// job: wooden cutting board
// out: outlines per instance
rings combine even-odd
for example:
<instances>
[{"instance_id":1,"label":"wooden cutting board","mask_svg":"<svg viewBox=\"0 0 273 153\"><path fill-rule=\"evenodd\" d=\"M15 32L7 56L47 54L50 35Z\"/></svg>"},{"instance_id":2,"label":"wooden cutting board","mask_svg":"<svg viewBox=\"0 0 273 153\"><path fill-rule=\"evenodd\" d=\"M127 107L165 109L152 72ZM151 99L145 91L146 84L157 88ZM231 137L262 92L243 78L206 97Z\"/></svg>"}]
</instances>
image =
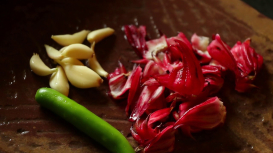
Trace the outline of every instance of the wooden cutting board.
<instances>
[{"instance_id":1,"label":"wooden cutting board","mask_svg":"<svg viewBox=\"0 0 273 153\"><path fill-rule=\"evenodd\" d=\"M73 1L61 0L35 1L28 0L22 1L11 0L3 2L0 7L1 24L0 59L0 153L58 152L73 153L81 152L104 153L109 152L100 145L51 112L39 106L34 98L35 93L39 87L49 87L49 77L40 77L31 72L29 65L29 60L33 53L38 53L44 62L50 67L55 66L47 56L43 45L47 44L57 48L61 47L49 38L54 34L70 34L84 29L93 30L105 27L111 27L116 30L114 35L97 44L95 51L98 59L101 64L108 72L112 72L117 66L117 60L122 60L128 69L133 69L130 60L138 59L133 50L124 38L122 26L126 24L147 25L148 35L152 38L157 38L162 31L168 37L176 35L178 31L183 32L189 39L193 33L210 37L215 33L219 33L224 41L232 47L237 41L243 41L248 37L252 38L252 45L264 58L264 65L255 83L259 88L248 93L241 94L233 90L231 85L226 85L219 95L227 109L227 115L226 122L223 126L211 131L205 131L194 134L196 141L182 135L177 138L175 153L181 152L188 153L223 153L230 152L239 153L260 152L269 153L273 152L273 25L273 21L258 12L241 1L235 0L208 0L204 1L194 0L190 1L184 0L135 1L117 0L94 1L84 0ZM89 89L77 89L71 85L69 97L81 104L111 124L123 133L135 148L137 144L130 135L129 129L132 125L127 120L124 110L124 104L112 101L106 94L108 90L106 79L101 87Z\"/></svg>"}]
</instances>

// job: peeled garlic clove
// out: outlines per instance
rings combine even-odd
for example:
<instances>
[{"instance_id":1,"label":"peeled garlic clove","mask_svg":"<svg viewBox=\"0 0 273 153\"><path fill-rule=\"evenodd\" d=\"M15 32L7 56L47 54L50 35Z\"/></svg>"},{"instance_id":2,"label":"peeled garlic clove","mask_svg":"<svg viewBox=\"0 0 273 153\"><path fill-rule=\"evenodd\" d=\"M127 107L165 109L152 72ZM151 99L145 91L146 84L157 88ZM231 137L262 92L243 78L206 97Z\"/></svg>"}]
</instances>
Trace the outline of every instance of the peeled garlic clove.
<instances>
[{"instance_id":1,"label":"peeled garlic clove","mask_svg":"<svg viewBox=\"0 0 273 153\"><path fill-rule=\"evenodd\" d=\"M88 59L88 61L90 68L100 75L101 76L107 78L108 74L109 73L105 71L101 66L97 60L95 54L93 54L91 58Z\"/></svg>"},{"instance_id":2,"label":"peeled garlic clove","mask_svg":"<svg viewBox=\"0 0 273 153\"><path fill-rule=\"evenodd\" d=\"M66 46L64 47L63 47L58 51L61 53L68 47Z\"/></svg>"},{"instance_id":3,"label":"peeled garlic clove","mask_svg":"<svg viewBox=\"0 0 273 153\"><path fill-rule=\"evenodd\" d=\"M75 58L69 57L67 57L63 59L58 63L61 63L59 64L63 66L68 65L82 65L83 67L84 64L82 62Z\"/></svg>"},{"instance_id":4,"label":"peeled garlic clove","mask_svg":"<svg viewBox=\"0 0 273 153\"><path fill-rule=\"evenodd\" d=\"M92 70L85 66L77 65L65 65L64 68L66 75L70 83L74 86L78 88L87 88L96 87L101 86L99 85L103 82L103 78L102 80L99 75Z\"/></svg>"},{"instance_id":5,"label":"peeled garlic clove","mask_svg":"<svg viewBox=\"0 0 273 153\"><path fill-rule=\"evenodd\" d=\"M103 39L113 34L114 32L115 31L111 28L107 27L108 28L104 28L96 30L95 30L91 32L87 35L87 40L91 43L95 42L97 43Z\"/></svg>"},{"instance_id":6,"label":"peeled garlic clove","mask_svg":"<svg viewBox=\"0 0 273 153\"><path fill-rule=\"evenodd\" d=\"M40 58L39 55L34 53L30 60L30 67L33 72L38 75L43 76L49 75L56 71L56 69L55 68L51 69L47 66L44 63Z\"/></svg>"},{"instance_id":7,"label":"peeled garlic clove","mask_svg":"<svg viewBox=\"0 0 273 153\"><path fill-rule=\"evenodd\" d=\"M101 76L107 78L108 74L101 66L99 62L97 61L95 53L88 59L88 61L89 65L92 70L93 70ZM91 47L91 49L93 49L94 51L95 42L94 42Z\"/></svg>"},{"instance_id":8,"label":"peeled garlic clove","mask_svg":"<svg viewBox=\"0 0 273 153\"><path fill-rule=\"evenodd\" d=\"M70 45L65 48L64 49L61 54L64 56L68 57L72 57L78 59L88 59L94 52L91 48L85 45L81 44L74 44Z\"/></svg>"},{"instance_id":9,"label":"peeled garlic clove","mask_svg":"<svg viewBox=\"0 0 273 153\"><path fill-rule=\"evenodd\" d=\"M67 78L63 69L61 66L57 66L57 71L52 74L50 79L49 84L52 89L56 90L66 96L68 96L69 92L69 84Z\"/></svg>"},{"instance_id":10,"label":"peeled garlic clove","mask_svg":"<svg viewBox=\"0 0 273 153\"><path fill-rule=\"evenodd\" d=\"M47 55L52 59L61 59L63 57L59 51L52 47L48 45L44 45L46 49Z\"/></svg>"},{"instance_id":11,"label":"peeled garlic clove","mask_svg":"<svg viewBox=\"0 0 273 153\"><path fill-rule=\"evenodd\" d=\"M82 30L82 31L75 33L71 35L70 34L58 35L52 35L52 37L51 38L59 44L63 46L66 46L77 43L82 43L86 37L87 35L90 31L88 30Z\"/></svg>"}]
</instances>

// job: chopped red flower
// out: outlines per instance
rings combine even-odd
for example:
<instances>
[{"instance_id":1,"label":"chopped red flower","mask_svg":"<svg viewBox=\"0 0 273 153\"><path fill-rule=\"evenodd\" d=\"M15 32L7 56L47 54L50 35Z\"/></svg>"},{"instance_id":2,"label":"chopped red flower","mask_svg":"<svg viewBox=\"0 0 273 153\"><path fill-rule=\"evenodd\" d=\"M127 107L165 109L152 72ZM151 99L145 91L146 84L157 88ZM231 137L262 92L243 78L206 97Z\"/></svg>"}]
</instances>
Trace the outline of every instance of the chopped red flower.
<instances>
[{"instance_id":1,"label":"chopped red flower","mask_svg":"<svg viewBox=\"0 0 273 153\"><path fill-rule=\"evenodd\" d=\"M213 94L217 93L222 87L224 83L224 76L222 68L219 66L209 65L205 65L203 66L202 67L202 72L205 78L204 90L201 92L205 93L206 97L211 96Z\"/></svg>"},{"instance_id":2,"label":"chopped red flower","mask_svg":"<svg viewBox=\"0 0 273 153\"><path fill-rule=\"evenodd\" d=\"M209 44L209 39L208 37L200 36L196 35L198 34L193 34L191 38L191 42L193 47L193 51L194 51L201 64L206 64L210 62L211 61L211 57L207 50L207 48Z\"/></svg>"},{"instance_id":3,"label":"chopped red flower","mask_svg":"<svg viewBox=\"0 0 273 153\"><path fill-rule=\"evenodd\" d=\"M169 122L164 125L162 123L166 122L172 109L173 108L166 108L155 111L155 112L150 114L145 120L139 118L131 129L132 136L133 136L135 140L137 140L140 145L140 147L144 147L143 152L146 153L158 153L160 152L165 153L173 151L174 147L175 137L175 131L173 127L173 123Z\"/></svg>"},{"instance_id":4,"label":"chopped red flower","mask_svg":"<svg viewBox=\"0 0 273 153\"><path fill-rule=\"evenodd\" d=\"M256 53L254 49L250 47L250 39L247 39L245 42L241 43L242 42L237 42L237 43L231 50L231 52L235 60L240 73L236 76L236 85L235 89L240 92L244 92L249 89L255 86L252 83L256 77L263 63L263 57L260 55Z\"/></svg>"},{"instance_id":5,"label":"chopped red flower","mask_svg":"<svg viewBox=\"0 0 273 153\"><path fill-rule=\"evenodd\" d=\"M141 94L140 94L136 104L133 110L129 119L130 121L134 121L140 117L146 110L148 110L151 105L159 105L156 103L160 103L160 104L164 103L165 100L164 97L162 97L165 87L161 86L145 86L141 92ZM162 106L161 104L160 106Z\"/></svg>"},{"instance_id":6,"label":"chopped red flower","mask_svg":"<svg viewBox=\"0 0 273 153\"><path fill-rule=\"evenodd\" d=\"M139 57L143 57L147 51L148 50L147 47L145 38L146 36L146 27L144 26L140 26L138 29L136 26L132 25L126 25L122 28L124 28L124 30L127 40L133 48L136 53Z\"/></svg>"},{"instance_id":7,"label":"chopped red flower","mask_svg":"<svg viewBox=\"0 0 273 153\"><path fill-rule=\"evenodd\" d=\"M208 38L193 34L190 43L185 35L181 33L174 37L168 38L164 35L156 39L146 41L146 26L137 27L132 25L125 25L124 29L127 39L135 51L141 58L131 62L143 65L144 69L139 66L135 66L132 72L128 72L122 64L112 73L108 76L109 82L110 94L114 99L127 98L126 114L133 123L131 130L132 135L137 142L143 153L166 153L174 151L175 137L176 129L181 129L185 135L192 137L192 133L215 128L224 122L226 115L226 108L218 97L209 98L219 92L224 83L225 75L231 71L235 78L236 91L243 92L254 86L253 81L256 77L263 63L263 59L261 55L257 54L254 49L250 47L250 38L243 43L239 42L231 49L226 43L222 41L219 35L214 35L210 44Z\"/></svg>"},{"instance_id":8,"label":"chopped red flower","mask_svg":"<svg viewBox=\"0 0 273 153\"><path fill-rule=\"evenodd\" d=\"M235 60L230 51L230 47L225 43L221 40L220 35L216 34L214 39L210 44L207 49L212 58L221 64L221 65L234 72L236 76L238 73L238 71Z\"/></svg>"},{"instance_id":9,"label":"chopped red flower","mask_svg":"<svg viewBox=\"0 0 273 153\"><path fill-rule=\"evenodd\" d=\"M191 108L181 115L174 125L175 129L180 128L181 128L184 133L190 137L192 132L198 132L202 130L206 130L211 129L216 127L220 124L225 122L224 121L226 116L226 109L222 102L220 101L218 97L213 97L202 103ZM185 107L180 107L181 110Z\"/></svg>"},{"instance_id":10,"label":"chopped red flower","mask_svg":"<svg viewBox=\"0 0 273 153\"><path fill-rule=\"evenodd\" d=\"M177 37L173 37L168 39L169 49L179 54L182 59L183 65L181 64L173 68L173 70L168 75L164 75L156 77L159 83L173 91L177 92L181 95L190 96L195 96L197 95L203 90L204 78L202 74L201 68L198 61L194 55L192 51L192 47L191 47L189 42L185 39L185 37L181 32Z\"/></svg>"}]
</instances>

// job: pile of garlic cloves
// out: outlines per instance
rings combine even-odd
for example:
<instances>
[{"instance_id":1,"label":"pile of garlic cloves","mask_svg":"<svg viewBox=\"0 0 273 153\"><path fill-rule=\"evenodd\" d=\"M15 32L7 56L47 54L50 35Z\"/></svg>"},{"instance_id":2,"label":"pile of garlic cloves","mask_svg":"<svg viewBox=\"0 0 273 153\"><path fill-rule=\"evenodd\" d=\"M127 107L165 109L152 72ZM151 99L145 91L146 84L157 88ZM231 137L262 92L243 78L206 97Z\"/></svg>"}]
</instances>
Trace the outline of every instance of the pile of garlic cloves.
<instances>
[{"instance_id":1,"label":"pile of garlic cloves","mask_svg":"<svg viewBox=\"0 0 273 153\"><path fill-rule=\"evenodd\" d=\"M32 71L36 74L40 76L46 76L51 75L49 82L50 88L54 89L67 96L68 96L69 92L69 82L74 86L78 88L87 88L98 87L103 81L102 77L107 78L108 74L101 66L97 60L94 49L95 48L95 44L114 33L114 30L110 28L104 28L92 31L85 30L72 34L58 35L54 35L51 37L54 41L64 47L58 50L48 45L44 45L48 56L50 58L58 64L60 64L55 68L49 68L41 59L38 54L34 53L30 60L30 67ZM81 43L86 39L91 43L90 47ZM81 60L87 60L88 66L84 65Z\"/></svg>"}]
</instances>

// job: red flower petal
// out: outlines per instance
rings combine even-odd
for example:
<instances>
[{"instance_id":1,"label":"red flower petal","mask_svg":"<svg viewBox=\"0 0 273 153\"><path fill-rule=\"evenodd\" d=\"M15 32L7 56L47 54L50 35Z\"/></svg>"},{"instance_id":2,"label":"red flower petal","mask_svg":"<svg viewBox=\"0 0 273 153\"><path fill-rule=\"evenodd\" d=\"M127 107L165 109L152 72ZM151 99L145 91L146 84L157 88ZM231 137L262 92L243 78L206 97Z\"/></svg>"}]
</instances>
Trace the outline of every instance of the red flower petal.
<instances>
[{"instance_id":1,"label":"red flower petal","mask_svg":"<svg viewBox=\"0 0 273 153\"><path fill-rule=\"evenodd\" d=\"M136 95L137 91L140 87L140 83L142 74L142 68L139 66L137 66L133 71L130 76L131 81L131 85L129 91L128 99L127 100L127 104L125 110L127 115L129 115L129 112L131 108L132 110L133 101Z\"/></svg>"},{"instance_id":2,"label":"red flower petal","mask_svg":"<svg viewBox=\"0 0 273 153\"><path fill-rule=\"evenodd\" d=\"M139 82L142 69L139 66L134 68L135 69L131 72L125 73L123 72L127 72L123 65L120 62L119 66L120 65L114 72L110 74L108 78L108 82L109 86L110 94L114 99L119 99L126 98L127 94L127 91L130 89L135 90L136 87L134 86L139 85ZM133 95L132 91L131 94L129 93L129 97L131 97L132 93Z\"/></svg>"},{"instance_id":3,"label":"red flower petal","mask_svg":"<svg viewBox=\"0 0 273 153\"><path fill-rule=\"evenodd\" d=\"M144 58L152 60L150 59L154 59L155 56L160 52L165 51L168 47L166 40L166 36L162 35L164 36L159 37L161 38L151 40L146 42L146 43L148 50L149 51L145 52Z\"/></svg>"},{"instance_id":4,"label":"red flower petal","mask_svg":"<svg viewBox=\"0 0 273 153\"><path fill-rule=\"evenodd\" d=\"M144 82L156 75L162 75L167 73L158 65L158 64L151 60L146 64L146 65L143 72L143 77L141 82Z\"/></svg>"},{"instance_id":5,"label":"red flower petal","mask_svg":"<svg viewBox=\"0 0 273 153\"><path fill-rule=\"evenodd\" d=\"M250 39L247 39L244 43L238 42L237 43L231 50L232 55L233 55L240 73L236 76L236 87L235 89L240 92L244 92L249 89L253 87L252 83L255 79L257 74L262 66L263 60L262 56L256 53L254 49L250 47Z\"/></svg>"},{"instance_id":6,"label":"red flower petal","mask_svg":"<svg viewBox=\"0 0 273 153\"><path fill-rule=\"evenodd\" d=\"M165 86L171 90L177 92L181 95L192 96L197 95L202 91L204 82L204 78L202 74L201 68L198 61L194 55L190 43L186 40L184 35L181 32L177 37L169 38L172 42L169 47L171 51L175 50L175 52L179 52L181 59L182 57L183 66L179 65L173 68L173 69L168 76L166 75L156 77L157 80L164 86Z\"/></svg>"},{"instance_id":7,"label":"red flower petal","mask_svg":"<svg viewBox=\"0 0 273 153\"><path fill-rule=\"evenodd\" d=\"M123 27L124 29L127 40L133 48L136 53L139 57L143 57L147 51L147 47L145 38L146 36L146 27L144 26L140 26L138 29L136 26L132 25L126 25Z\"/></svg>"},{"instance_id":8,"label":"red flower petal","mask_svg":"<svg viewBox=\"0 0 273 153\"><path fill-rule=\"evenodd\" d=\"M129 119L130 121L134 121L138 118L147 110L149 106L159 98L160 98L163 93L163 92L165 88L162 86L145 86L142 91L140 95L136 105L134 109L131 114L130 118Z\"/></svg>"},{"instance_id":9,"label":"red flower petal","mask_svg":"<svg viewBox=\"0 0 273 153\"><path fill-rule=\"evenodd\" d=\"M207 47L209 43L209 39L208 37L200 36L196 35L198 34L193 34L191 38L191 42L194 49L195 50L193 50L199 60L201 64L209 63L211 61L211 57L207 50Z\"/></svg>"},{"instance_id":10,"label":"red flower petal","mask_svg":"<svg viewBox=\"0 0 273 153\"><path fill-rule=\"evenodd\" d=\"M152 113L149 118L148 125L149 126L151 126L152 128L152 124L158 122L162 122L166 121L166 120L170 114L172 110L172 108L163 108L165 109L160 109Z\"/></svg>"},{"instance_id":11,"label":"red flower petal","mask_svg":"<svg viewBox=\"0 0 273 153\"><path fill-rule=\"evenodd\" d=\"M233 56L230 51L230 47L223 42L218 34L216 36L215 34L215 39L211 42L207 49L212 58L228 69L229 69L235 73L236 76L239 72L236 65L236 62Z\"/></svg>"},{"instance_id":12,"label":"red flower petal","mask_svg":"<svg viewBox=\"0 0 273 153\"><path fill-rule=\"evenodd\" d=\"M200 131L200 129L204 130L207 129L211 129L215 127L224 122L226 114L226 109L222 102L217 98L219 97L213 97L202 103L193 107L186 112L179 118L174 125L175 129L181 127L185 133L186 134L188 134L195 131Z\"/></svg>"},{"instance_id":13,"label":"red flower petal","mask_svg":"<svg viewBox=\"0 0 273 153\"><path fill-rule=\"evenodd\" d=\"M218 92L222 87L224 83L224 75L221 67L220 66L206 65L204 66L202 66L202 72L205 78L205 84L204 88L203 93L205 93L205 97L207 97Z\"/></svg>"},{"instance_id":14,"label":"red flower petal","mask_svg":"<svg viewBox=\"0 0 273 153\"><path fill-rule=\"evenodd\" d=\"M109 74L108 79L109 81L109 79L121 74L127 74L128 73L126 69L120 61L118 61L119 67L116 68L114 72Z\"/></svg>"},{"instance_id":15,"label":"red flower petal","mask_svg":"<svg viewBox=\"0 0 273 153\"><path fill-rule=\"evenodd\" d=\"M171 125L169 126L168 126L164 129L151 141L149 145L147 145L144 149L144 153L168 153L173 151L174 150L175 138L175 130L174 130L172 125Z\"/></svg>"}]
</instances>

